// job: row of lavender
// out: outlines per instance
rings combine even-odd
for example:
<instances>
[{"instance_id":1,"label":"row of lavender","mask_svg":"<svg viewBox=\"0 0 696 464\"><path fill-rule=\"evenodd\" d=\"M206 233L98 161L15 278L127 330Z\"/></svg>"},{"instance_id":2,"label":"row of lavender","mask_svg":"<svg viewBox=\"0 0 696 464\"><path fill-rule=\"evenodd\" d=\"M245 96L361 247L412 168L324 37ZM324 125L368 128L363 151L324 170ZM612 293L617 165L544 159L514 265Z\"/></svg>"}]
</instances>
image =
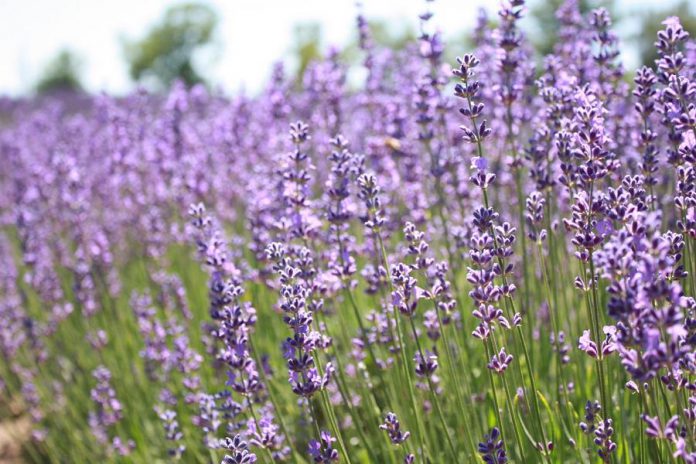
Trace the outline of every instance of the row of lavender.
<instances>
[{"instance_id":1,"label":"row of lavender","mask_svg":"<svg viewBox=\"0 0 696 464\"><path fill-rule=\"evenodd\" d=\"M398 52L375 46L364 17L357 18L365 81L356 89L337 49L309 67L300 86L285 77L279 65L261 96L225 98L201 88L174 87L164 100L141 92L119 100L103 95L68 107L58 102L9 102L0 121L0 260L0 416L9 423L26 414L33 420L32 437L18 437L32 462L84 462L96 458L112 462L440 462L696 462L696 46L676 18L668 18L655 42L660 56L654 67L625 72L608 13L602 8L581 16L576 0L567 0L557 13L561 37L552 55L537 58L518 26L525 10L522 0L504 1L494 22L481 13L473 38L475 49L453 65L443 61L444 45L431 13L421 15L419 40Z\"/></svg>"}]
</instances>

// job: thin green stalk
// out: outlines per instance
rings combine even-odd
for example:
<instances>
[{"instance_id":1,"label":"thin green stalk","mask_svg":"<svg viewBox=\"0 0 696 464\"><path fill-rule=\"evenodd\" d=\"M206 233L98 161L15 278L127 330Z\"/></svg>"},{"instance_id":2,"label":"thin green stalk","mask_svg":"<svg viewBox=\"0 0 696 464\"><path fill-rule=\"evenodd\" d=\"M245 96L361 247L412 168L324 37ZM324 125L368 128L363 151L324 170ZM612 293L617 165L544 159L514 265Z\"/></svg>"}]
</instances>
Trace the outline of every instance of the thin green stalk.
<instances>
[{"instance_id":1,"label":"thin green stalk","mask_svg":"<svg viewBox=\"0 0 696 464\"><path fill-rule=\"evenodd\" d=\"M396 329L400 351L400 360L407 384L411 403L413 410L414 417L416 421L419 439L424 457L427 453L425 441L425 433L416 400L412 380L407 362L404 339L401 328L398 311L396 307L392 305L393 311L393 317L395 321ZM388 278L388 282L391 290L393 291L393 284L391 278L391 274L385 247L382 239L380 230L378 229L374 232L377 238L382 260L385 267Z\"/></svg>"},{"instance_id":2,"label":"thin green stalk","mask_svg":"<svg viewBox=\"0 0 696 464\"><path fill-rule=\"evenodd\" d=\"M436 411L448 443L452 457L456 461L458 459L458 455L452 441L448 427L443 415L439 400L431 379L429 375L425 375ZM417 348L421 358L425 363L425 354L421 348L418 335L413 317L408 317L412 331L413 336L416 342Z\"/></svg>"},{"instance_id":3,"label":"thin green stalk","mask_svg":"<svg viewBox=\"0 0 696 464\"><path fill-rule=\"evenodd\" d=\"M348 282L346 282L345 278L342 274L341 278L343 291L347 297L360 330L362 338L374 365L377 367L377 358L372 345L367 338L367 331L365 328L360 311L354 298ZM336 227L336 238L339 245L339 255L342 268L345 268L344 249L342 239L340 234L340 230Z\"/></svg>"},{"instance_id":4,"label":"thin green stalk","mask_svg":"<svg viewBox=\"0 0 696 464\"><path fill-rule=\"evenodd\" d=\"M491 396L493 400L495 411L494 411L499 428L501 436L501 441L506 442L504 435L504 428L499 405L498 403L497 396L494 379L491 369L486 369L489 379ZM487 359L490 359L492 355L489 347L490 341L484 341L484 345L486 353Z\"/></svg>"},{"instance_id":5,"label":"thin green stalk","mask_svg":"<svg viewBox=\"0 0 696 464\"><path fill-rule=\"evenodd\" d=\"M590 251L590 258L589 258L591 278L591 290L593 306L592 305L594 316L594 339L598 346L601 341L600 316L595 279L595 271L592 251ZM604 414L607 418L610 412L608 408L609 404L606 390L607 390L603 365L601 357L597 357L597 363L601 398Z\"/></svg>"},{"instance_id":6,"label":"thin green stalk","mask_svg":"<svg viewBox=\"0 0 696 464\"><path fill-rule=\"evenodd\" d=\"M281 431L290 447L296 461L301 462L305 461L298 451L288 431L283 418L284 414L281 410L273 389L264 369L257 351L252 341L252 337L249 337L249 345L254 359L258 367L258 371L265 386L274 409L276 418Z\"/></svg>"},{"instance_id":7,"label":"thin green stalk","mask_svg":"<svg viewBox=\"0 0 696 464\"><path fill-rule=\"evenodd\" d=\"M555 359L556 373L556 393L557 403L560 408L561 402L561 390L566 404L561 408L561 421L565 424L563 411L569 408L572 409L572 404L568 396L563 369L563 364L560 358L560 346L559 335L560 331L558 322L557 305L557 301L554 295L552 301L552 294L550 284L549 274L543 252L541 242L538 242L538 253L547 294L547 300L549 304L549 313L553 329L555 333L554 338L556 353Z\"/></svg>"},{"instance_id":8,"label":"thin green stalk","mask_svg":"<svg viewBox=\"0 0 696 464\"><path fill-rule=\"evenodd\" d=\"M516 418L514 403L512 399L504 372L500 375L503 385L504 391L510 412L513 428L519 449L522 462L527 462L524 450L524 443L520 434ZM493 349L493 354L498 353L498 348L493 334L490 336L491 342Z\"/></svg>"},{"instance_id":9,"label":"thin green stalk","mask_svg":"<svg viewBox=\"0 0 696 464\"><path fill-rule=\"evenodd\" d=\"M321 438L321 431L319 425L319 417L314 406L312 402L312 398L307 398L307 402L309 406L310 412L312 419L312 423L313 423L317 439Z\"/></svg>"},{"instance_id":10,"label":"thin green stalk","mask_svg":"<svg viewBox=\"0 0 696 464\"><path fill-rule=\"evenodd\" d=\"M640 464L643 464L645 461L645 441L644 434L642 430L638 430L639 440L639 454L638 458ZM641 415L640 408L636 406L636 424L641 425ZM638 395L642 395L642 392L639 392Z\"/></svg>"},{"instance_id":11,"label":"thin green stalk","mask_svg":"<svg viewBox=\"0 0 696 464\"><path fill-rule=\"evenodd\" d=\"M345 372L338 354L336 352L334 358L337 365L337 372L336 381L339 391L339 392L344 404L348 409L350 415L353 419L353 423L355 424L360 440L372 459L375 459L372 448L363 432L361 425L365 423L354 408L347 390L344 375ZM325 320L325 318L322 319L327 330L327 336L331 337L331 335L328 331L328 325ZM345 329L344 325L341 323L341 327Z\"/></svg>"},{"instance_id":12,"label":"thin green stalk","mask_svg":"<svg viewBox=\"0 0 696 464\"><path fill-rule=\"evenodd\" d=\"M469 411L461 391L460 379L454 369L454 361L449 344L447 332L448 326L443 325L440 312L433 301L434 310L437 314L439 327L440 327L443 339L443 343L445 346L446 362L448 366L448 370L450 377L450 381L454 383L456 396L461 411L469 418ZM469 427L465 427L465 433L469 447L469 451L474 455L476 454L476 449Z\"/></svg>"},{"instance_id":13,"label":"thin green stalk","mask_svg":"<svg viewBox=\"0 0 696 464\"><path fill-rule=\"evenodd\" d=\"M520 241L522 253L523 279L523 283L525 299L524 301L525 305L523 313L531 316L529 296L530 294L529 277L527 255L527 243L526 245L527 235L525 229L524 206L524 195L521 176L521 168L515 168L515 179L518 202L518 217L520 234Z\"/></svg>"},{"instance_id":14,"label":"thin green stalk","mask_svg":"<svg viewBox=\"0 0 696 464\"><path fill-rule=\"evenodd\" d=\"M342 435L341 430L336 419L333 408L328 397L328 394L325 388L322 388L320 393L325 411L329 419L329 423L338 442L341 453L348 464L352 464L346 448ZM324 373L317 355L315 351L314 355L315 363L319 376L323 378Z\"/></svg>"},{"instance_id":15,"label":"thin green stalk","mask_svg":"<svg viewBox=\"0 0 696 464\"><path fill-rule=\"evenodd\" d=\"M516 326L515 330L513 331L522 347L525 360L525 364L531 385L534 408L534 414L540 434L541 434L543 446L542 455L545 461L549 459L546 447L547 442L542 424L533 364L520 326ZM508 300L511 307L511 313L515 315L515 306L513 297L505 298L506 308ZM482 189L484 200L484 205L487 209L489 206L488 198L486 189ZM496 249L498 246L492 224L490 230ZM502 258L498 255L498 263L502 271L505 267ZM508 285L504 272L501 277L504 285Z\"/></svg>"},{"instance_id":16,"label":"thin green stalk","mask_svg":"<svg viewBox=\"0 0 696 464\"><path fill-rule=\"evenodd\" d=\"M252 400L250 397L247 397L248 409L251 416L254 422L257 431L260 431L261 429L259 425L258 419L253 407ZM270 459L270 463L274 462L273 456L269 448L262 446L266 453Z\"/></svg>"},{"instance_id":17,"label":"thin green stalk","mask_svg":"<svg viewBox=\"0 0 696 464\"><path fill-rule=\"evenodd\" d=\"M649 394L648 398L652 400L652 415L660 416L659 407L655 395L655 386L656 380L652 379L648 387ZM660 464L662 464L663 460L663 449L662 444L660 440L654 439L652 442L656 445L658 452L658 460ZM646 408L649 412L650 410L649 406L650 402L648 400L646 403ZM669 450L667 453L669 454Z\"/></svg>"}]
</instances>

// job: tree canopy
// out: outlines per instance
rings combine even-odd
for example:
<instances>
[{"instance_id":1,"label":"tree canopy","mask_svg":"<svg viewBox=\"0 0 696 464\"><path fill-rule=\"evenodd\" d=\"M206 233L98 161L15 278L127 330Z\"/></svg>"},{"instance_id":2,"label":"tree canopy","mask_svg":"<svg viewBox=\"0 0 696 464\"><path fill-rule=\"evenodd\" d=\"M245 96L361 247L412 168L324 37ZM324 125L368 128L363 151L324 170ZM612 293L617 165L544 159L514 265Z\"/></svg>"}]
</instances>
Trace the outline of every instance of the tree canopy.
<instances>
[{"instance_id":1,"label":"tree canopy","mask_svg":"<svg viewBox=\"0 0 696 464\"><path fill-rule=\"evenodd\" d=\"M125 44L125 53L131 77L137 81L150 82L159 87L166 88L174 81L180 79L189 87L204 80L193 64L195 52L212 41L218 22L216 12L209 6L196 3L187 3L170 7L165 13L160 22L154 26L144 38Z\"/></svg>"},{"instance_id":2,"label":"tree canopy","mask_svg":"<svg viewBox=\"0 0 696 464\"><path fill-rule=\"evenodd\" d=\"M71 50L63 49L49 62L35 86L37 93L43 94L61 92L80 92L83 88L80 77L80 60Z\"/></svg>"}]
</instances>

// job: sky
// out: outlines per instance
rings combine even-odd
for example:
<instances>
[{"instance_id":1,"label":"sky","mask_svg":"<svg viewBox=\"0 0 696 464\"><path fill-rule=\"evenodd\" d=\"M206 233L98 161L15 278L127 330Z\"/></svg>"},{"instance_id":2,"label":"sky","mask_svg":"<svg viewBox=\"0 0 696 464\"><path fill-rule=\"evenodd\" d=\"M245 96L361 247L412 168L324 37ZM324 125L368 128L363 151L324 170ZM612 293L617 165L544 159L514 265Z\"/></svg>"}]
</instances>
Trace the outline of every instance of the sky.
<instances>
[{"instance_id":1,"label":"sky","mask_svg":"<svg viewBox=\"0 0 696 464\"><path fill-rule=\"evenodd\" d=\"M167 7L181 2L162 0L0 0L0 95L20 95L29 92L47 63L62 49L69 48L81 58L83 80L88 90L122 94L132 88L122 50L123 40L140 38L160 18ZM321 25L325 45L343 45L354 38L356 7L355 0L204 0L218 12L220 20L216 44L207 58L209 64L205 73L213 83L231 92L245 90L253 93L262 87L274 62L281 58L287 61L292 48L293 30L297 24L315 22ZM479 7L497 8L497 0L436 0L432 7L435 14L434 21L446 37L472 28ZM416 29L418 14L424 11L425 0L362 0L364 11L368 18L383 20L398 27L410 24ZM623 12L639 11L655 4L655 0L619 0L619 9ZM630 68L638 57L629 49L624 63ZM635 27L629 23L619 32L624 35L635 31ZM677 0L661 0L660 7Z\"/></svg>"}]
</instances>

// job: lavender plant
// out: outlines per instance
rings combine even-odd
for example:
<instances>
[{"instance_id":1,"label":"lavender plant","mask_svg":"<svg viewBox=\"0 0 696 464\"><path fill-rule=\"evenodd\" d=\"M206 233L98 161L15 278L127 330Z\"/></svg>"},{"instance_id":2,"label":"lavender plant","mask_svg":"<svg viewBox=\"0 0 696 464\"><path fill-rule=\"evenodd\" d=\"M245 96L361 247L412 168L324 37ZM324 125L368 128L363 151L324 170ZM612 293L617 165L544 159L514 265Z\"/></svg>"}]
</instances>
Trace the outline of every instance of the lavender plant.
<instances>
[{"instance_id":1,"label":"lavender plant","mask_svg":"<svg viewBox=\"0 0 696 464\"><path fill-rule=\"evenodd\" d=\"M312 64L295 83L278 63L260 94L226 96L199 86L174 85L164 97L139 91L124 97L84 96L77 100L0 100L0 316L0 430L12 430L27 462L355 463L526 462L696 463L696 43L677 18L667 18L656 39L657 61L634 71L623 68L618 38L607 9L582 14L578 0L565 0L556 13L560 40L547 56L538 56L524 34L526 6L522 0L504 0L494 22L481 12L468 50L444 40L429 1L419 17L419 36L399 51L380 46L362 12L357 18L359 65L350 65L336 47ZM461 56L455 64L446 62L449 51Z\"/></svg>"}]
</instances>

